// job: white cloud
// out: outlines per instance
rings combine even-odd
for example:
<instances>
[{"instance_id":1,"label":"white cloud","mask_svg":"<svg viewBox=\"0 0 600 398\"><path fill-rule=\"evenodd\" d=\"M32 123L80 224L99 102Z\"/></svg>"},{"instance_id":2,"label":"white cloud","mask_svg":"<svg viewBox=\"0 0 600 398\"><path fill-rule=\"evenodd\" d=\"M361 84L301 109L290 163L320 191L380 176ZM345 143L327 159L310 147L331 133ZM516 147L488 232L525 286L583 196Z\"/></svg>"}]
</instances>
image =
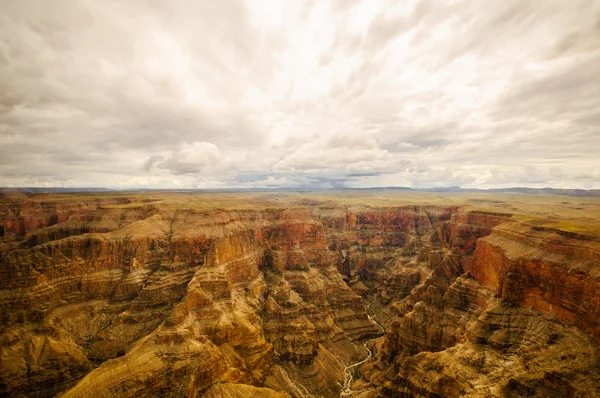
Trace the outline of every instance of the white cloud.
<instances>
[{"instance_id":1,"label":"white cloud","mask_svg":"<svg viewBox=\"0 0 600 398\"><path fill-rule=\"evenodd\" d=\"M207 170L214 170L218 168L222 165L224 161L218 147L212 143L204 142L194 142L190 144L183 144L179 150L173 152L163 160L159 160L154 163L156 168L169 170L175 174L191 174L202 173Z\"/></svg>"},{"instance_id":2,"label":"white cloud","mask_svg":"<svg viewBox=\"0 0 600 398\"><path fill-rule=\"evenodd\" d=\"M200 2L188 0L146 2L47 1L5 1L0 12L0 185L131 186L157 187L262 186L341 186L409 185L418 187L452 185L487 187L517 185L599 188L600 108L600 0L417 1L388 0L283 2L275 0Z\"/></svg>"}]
</instances>

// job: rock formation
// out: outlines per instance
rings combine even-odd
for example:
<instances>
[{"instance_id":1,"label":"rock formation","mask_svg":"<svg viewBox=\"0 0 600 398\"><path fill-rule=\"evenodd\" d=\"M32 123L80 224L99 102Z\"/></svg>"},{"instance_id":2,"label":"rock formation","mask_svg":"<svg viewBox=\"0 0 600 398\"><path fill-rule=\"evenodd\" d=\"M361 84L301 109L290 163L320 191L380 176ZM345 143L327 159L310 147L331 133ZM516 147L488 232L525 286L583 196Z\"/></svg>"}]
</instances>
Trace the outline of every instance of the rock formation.
<instances>
[{"instance_id":1,"label":"rock formation","mask_svg":"<svg viewBox=\"0 0 600 398\"><path fill-rule=\"evenodd\" d=\"M346 204L329 200L259 201L257 205L225 208L172 195L10 195L0 197L1 230L0 261L0 395L47 397L181 396L232 397L337 397L346 382L345 396L453 397L458 396L600 396L600 242L596 236L528 224L503 211L490 212L457 205L381 206Z\"/></svg>"}]
</instances>

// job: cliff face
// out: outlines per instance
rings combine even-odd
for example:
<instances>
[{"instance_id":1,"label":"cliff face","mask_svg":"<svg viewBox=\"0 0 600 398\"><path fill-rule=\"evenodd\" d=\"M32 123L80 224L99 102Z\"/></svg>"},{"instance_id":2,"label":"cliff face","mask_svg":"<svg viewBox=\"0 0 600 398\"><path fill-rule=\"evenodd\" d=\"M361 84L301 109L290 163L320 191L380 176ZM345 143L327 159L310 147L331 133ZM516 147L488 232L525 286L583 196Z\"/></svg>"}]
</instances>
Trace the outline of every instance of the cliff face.
<instances>
[{"instance_id":1,"label":"cliff face","mask_svg":"<svg viewBox=\"0 0 600 398\"><path fill-rule=\"evenodd\" d=\"M347 378L346 366L369 359L353 369L353 381L345 395L366 396L472 396L536 395L558 390L566 395L598 390L598 281L599 243L588 236L532 228L511 220L510 214L469 211L456 206L350 207L329 202L301 201L296 206L241 210L205 209L165 202L111 196L52 201L6 198L3 203L0 292L0 394L15 396L234 396L338 396Z\"/></svg>"},{"instance_id":2,"label":"cliff face","mask_svg":"<svg viewBox=\"0 0 600 398\"><path fill-rule=\"evenodd\" d=\"M561 319L575 324L595 337L596 341L600 341L600 267L600 242L588 236L510 223L497 229L489 236L478 241L473 263L473 276L484 286L488 287L507 302L532 307L544 312L549 312Z\"/></svg>"},{"instance_id":3,"label":"cliff face","mask_svg":"<svg viewBox=\"0 0 600 398\"><path fill-rule=\"evenodd\" d=\"M509 220L509 215L474 213L458 214L441 227L442 250L437 250L435 244L422 247L416 258L405 258L399 267L403 288L400 295L384 302L378 317L386 327L386 335L381 344L376 361L363 367L364 376L373 385L380 385L382 395L399 396L581 396L597 395L599 391L596 300L598 259L597 255L598 243L592 237L530 227Z\"/></svg>"}]
</instances>

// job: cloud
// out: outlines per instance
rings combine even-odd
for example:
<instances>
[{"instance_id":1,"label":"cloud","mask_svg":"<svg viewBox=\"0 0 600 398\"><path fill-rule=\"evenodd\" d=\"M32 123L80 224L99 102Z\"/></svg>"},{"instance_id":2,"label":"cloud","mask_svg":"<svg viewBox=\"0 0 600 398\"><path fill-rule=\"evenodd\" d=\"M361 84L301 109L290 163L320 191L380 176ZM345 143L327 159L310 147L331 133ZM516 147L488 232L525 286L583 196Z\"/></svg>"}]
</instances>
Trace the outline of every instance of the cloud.
<instances>
[{"instance_id":1,"label":"cloud","mask_svg":"<svg viewBox=\"0 0 600 398\"><path fill-rule=\"evenodd\" d=\"M599 170L600 10L599 0L509 0L500 2L415 0L399 2L389 0L284 2L263 0L203 2L189 0L132 2L104 1L34 0L30 2L4 1L0 11L0 185L32 185L148 187L357 186L395 185L426 186L460 185L484 187L547 184L565 187L600 188Z\"/></svg>"},{"instance_id":2,"label":"cloud","mask_svg":"<svg viewBox=\"0 0 600 398\"><path fill-rule=\"evenodd\" d=\"M145 165L150 164L154 164L156 168L168 170L174 174L191 174L202 173L209 169L215 169L221 164L223 160L220 152L217 146L211 143L205 142L195 142L183 145L179 150L175 151L163 161L155 157L149 158Z\"/></svg>"}]
</instances>

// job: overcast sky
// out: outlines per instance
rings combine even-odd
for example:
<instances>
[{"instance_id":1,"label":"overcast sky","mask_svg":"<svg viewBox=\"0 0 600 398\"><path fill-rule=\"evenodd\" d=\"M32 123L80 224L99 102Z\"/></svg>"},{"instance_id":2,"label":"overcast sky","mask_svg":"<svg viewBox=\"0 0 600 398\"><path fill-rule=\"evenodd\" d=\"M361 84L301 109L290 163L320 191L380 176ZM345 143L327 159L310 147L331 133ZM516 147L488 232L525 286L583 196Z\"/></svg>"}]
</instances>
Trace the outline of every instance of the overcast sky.
<instances>
[{"instance_id":1,"label":"overcast sky","mask_svg":"<svg viewBox=\"0 0 600 398\"><path fill-rule=\"evenodd\" d=\"M337 1L227 0L148 1L0 0L0 186L98 186L119 188L182 187L284 187L453 186L489 188L510 186L600 188L600 0L501 0Z\"/></svg>"}]
</instances>

